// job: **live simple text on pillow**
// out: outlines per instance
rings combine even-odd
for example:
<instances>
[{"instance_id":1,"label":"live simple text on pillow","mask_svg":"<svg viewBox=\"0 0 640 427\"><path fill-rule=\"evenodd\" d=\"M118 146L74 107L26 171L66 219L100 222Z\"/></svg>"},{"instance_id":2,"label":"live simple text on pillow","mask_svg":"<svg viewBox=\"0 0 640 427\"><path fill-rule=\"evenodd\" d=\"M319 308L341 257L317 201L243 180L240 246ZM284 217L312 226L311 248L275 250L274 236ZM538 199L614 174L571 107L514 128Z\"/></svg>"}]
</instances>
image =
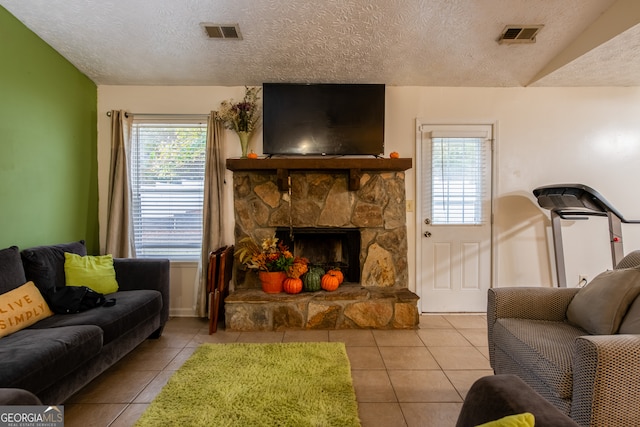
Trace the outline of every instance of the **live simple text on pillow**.
<instances>
[{"instance_id":1,"label":"live simple text on pillow","mask_svg":"<svg viewBox=\"0 0 640 427\"><path fill-rule=\"evenodd\" d=\"M42 295L33 282L27 282L27 283L15 289L0 295L0 338L27 327L43 319L53 315Z\"/></svg>"}]
</instances>

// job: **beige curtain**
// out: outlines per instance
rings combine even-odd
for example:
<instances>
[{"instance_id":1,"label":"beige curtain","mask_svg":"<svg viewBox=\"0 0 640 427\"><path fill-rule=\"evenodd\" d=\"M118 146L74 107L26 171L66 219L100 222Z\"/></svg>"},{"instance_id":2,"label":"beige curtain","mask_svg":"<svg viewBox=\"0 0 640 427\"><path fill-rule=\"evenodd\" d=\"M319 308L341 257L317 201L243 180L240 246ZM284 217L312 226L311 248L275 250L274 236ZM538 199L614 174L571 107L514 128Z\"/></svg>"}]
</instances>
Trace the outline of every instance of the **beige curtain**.
<instances>
[{"instance_id":1,"label":"beige curtain","mask_svg":"<svg viewBox=\"0 0 640 427\"><path fill-rule=\"evenodd\" d=\"M134 247L132 243L131 213L130 170L129 158L131 147L131 140L133 115L124 111L111 110L111 151L108 198L108 210L106 240L106 253L111 254L115 257L135 257Z\"/></svg>"},{"instance_id":2,"label":"beige curtain","mask_svg":"<svg viewBox=\"0 0 640 427\"><path fill-rule=\"evenodd\" d=\"M209 253L223 245L223 192L225 169L224 159L221 154L221 148L223 144L224 128L222 124L217 118L217 112L212 111L208 120L206 149L203 216L203 231L201 257L198 266L196 311L201 318L206 316L206 300L207 266Z\"/></svg>"}]
</instances>

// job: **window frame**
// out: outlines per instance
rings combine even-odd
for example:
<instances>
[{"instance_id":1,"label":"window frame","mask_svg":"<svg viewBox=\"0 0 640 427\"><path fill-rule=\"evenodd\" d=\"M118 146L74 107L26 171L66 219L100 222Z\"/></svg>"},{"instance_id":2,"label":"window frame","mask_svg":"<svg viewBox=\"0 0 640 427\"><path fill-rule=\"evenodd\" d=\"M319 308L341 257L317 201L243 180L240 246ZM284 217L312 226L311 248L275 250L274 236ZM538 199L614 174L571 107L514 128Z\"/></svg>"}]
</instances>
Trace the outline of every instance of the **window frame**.
<instances>
[{"instance_id":1,"label":"window frame","mask_svg":"<svg viewBox=\"0 0 640 427\"><path fill-rule=\"evenodd\" d=\"M132 126L130 167L131 193L132 243L137 257L153 259L164 258L176 262L196 262L200 259L203 227L202 210L204 199L204 181L208 115L135 115ZM195 141L185 134L178 134L179 129L196 130ZM181 144L188 144L190 151L182 150ZM153 136L153 129L159 129L158 135ZM174 155L187 153L179 158ZM169 136L174 131L174 140ZM181 169L181 159L185 168ZM151 172L152 167L156 167L155 172Z\"/></svg>"}]
</instances>

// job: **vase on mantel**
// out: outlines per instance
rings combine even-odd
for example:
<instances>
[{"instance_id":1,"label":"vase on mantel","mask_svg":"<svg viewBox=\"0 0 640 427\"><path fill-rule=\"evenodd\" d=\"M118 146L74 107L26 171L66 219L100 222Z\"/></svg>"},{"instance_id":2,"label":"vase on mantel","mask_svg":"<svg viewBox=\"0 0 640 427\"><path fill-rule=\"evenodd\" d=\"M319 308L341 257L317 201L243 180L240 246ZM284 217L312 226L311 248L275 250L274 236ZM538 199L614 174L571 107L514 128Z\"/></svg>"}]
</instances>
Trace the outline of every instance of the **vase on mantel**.
<instances>
[{"instance_id":1,"label":"vase on mantel","mask_svg":"<svg viewBox=\"0 0 640 427\"><path fill-rule=\"evenodd\" d=\"M241 145L242 153L242 158L247 158L248 148L248 142L251 135L249 132L245 131L238 131L237 133L239 137Z\"/></svg>"},{"instance_id":2,"label":"vase on mantel","mask_svg":"<svg viewBox=\"0 0 640 427\"><path fill-rule=\"evenodd\" d=\"M259 271L259 278L261 283L262 289L265 293L278 293L283 292L283 283L286 277L286 273L281 271L273 272Z\"/></svg>"}]
</instances>

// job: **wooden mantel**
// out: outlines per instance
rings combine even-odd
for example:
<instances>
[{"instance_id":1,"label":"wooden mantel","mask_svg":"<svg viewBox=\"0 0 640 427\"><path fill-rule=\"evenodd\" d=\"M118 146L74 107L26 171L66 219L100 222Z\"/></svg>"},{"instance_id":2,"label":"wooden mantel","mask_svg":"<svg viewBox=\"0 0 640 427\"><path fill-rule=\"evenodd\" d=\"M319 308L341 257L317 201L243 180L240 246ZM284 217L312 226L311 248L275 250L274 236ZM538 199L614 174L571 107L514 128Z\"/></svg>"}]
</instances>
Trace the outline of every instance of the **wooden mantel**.
<instances>
[{"instance_id":1,"label":"wooden mantel","mask_svg":"<svg viewBox=\"0 0 640 427\"><path fill-rule=\"evenodd\" d=\"M230 158L226 160L226 168L232 171L274 171L277 175L277 183L280 191L288 191L289 185L289 171L342 171L349 174L349 191L355 191L359 189L362 171L404 171L412 168L412 158L391 159L387 158L349 158L345 157L335 158L321 158L279 157L277 158L254 159L236 158Z\"/></svg>"}]
</instances>

